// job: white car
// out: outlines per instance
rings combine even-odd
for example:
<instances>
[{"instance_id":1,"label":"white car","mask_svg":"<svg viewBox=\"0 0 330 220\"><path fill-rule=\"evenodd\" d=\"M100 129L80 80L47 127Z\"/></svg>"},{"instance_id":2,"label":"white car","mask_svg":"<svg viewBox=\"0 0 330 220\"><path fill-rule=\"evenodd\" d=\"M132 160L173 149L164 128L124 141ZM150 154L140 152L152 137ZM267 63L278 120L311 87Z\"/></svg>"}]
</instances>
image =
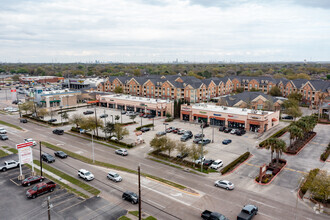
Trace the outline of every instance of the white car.
<instances>
[{"instance_id":1,"label":"white car","mask_svg":"<svg viewBox=\"0 0 330 220\"><path fill-rule=\"evenodd\" d=\"M205 157L200 158L202 157L198 158L195 162L195 164L199 164L205 160Z\"/></svg>"},{"instance_id":2,"label":"white car","mask_svg":"<svg viewBox=\"0 0 330 220\"><path fill-rule=\"evenodd\" d=\"M110 138L112 139L110 140L117 141L118 141L118 138L114 136Z\"/></svg>"},{"instance_id":3,"label":"white car","mask_svg":"<svg viewBox=\"0 0 330 220\"><path fill-rule=\"evenodd\" d=\"M125 114L128 116L136 115L135 114L135 112L131 111L129 111Z\"/></svg>"},{"instance_id":4,"label":"white car","mask_svg":"<svg viewBox=\"0 0 330 220\"><path fill-rule=\"evenodd\" d=\"M234 188L234 184L227 180L218 180L217 181L216 180L214 184L217 188L218 187L224 188L228 190L233 190Z\"/></svg>"},{"instance_id":5,"label":"white car","mask_svg":"<svg viewBox=\"0 0 330 220\"><path fill-rule=\"evenodd\" d=\"M236 129L232 129L230 133L231 134L236 134L237 130Z\"/></svg>"},{"instance_id":6,"label":"white car","mask_svg":"<svg viewBox=\"0 0 330 220\"><path fill-rule=\"evenodd\" d=\"M78 172L78 177L82 178L86 180L90 181L94 179L94 175L90 172L84 169L80 169Z\"/></svg>"},{"instance_id":7,"label":"white car","mask_svg":"<svg viewBox=\"0 0 330 220\"><path fill-rule=\"evenodd\" d=\"M36 141L35 141L31 138L26 138L28 139L24 139L24 143L33 142L33 146L36 146L37 145Z\"/></svg>"},{"instance_id":8,"label":"white car","mask_svg":"<svg viewBox=\"0 0 330 220\"><path fill-rule=\"evenodd\" d=\"M4 128L0 128L0 134L6 134L7 132Z\"/></svg>"},{"instance_id":9,"label":"white car","mask_svg":"<svg viewBox=\"0 0 330 220\"><path fill-rule=\"evenodd\" d=\"M10 107L5 107L4 110L6 111L8 111L14 108L12 107L8 106Z\"/></svg>"},{"instance_id":10,"label":"white car","mask_svg":"<svg viewBox=\"0 0 330 220\"><path fill-rule=\"evenodd\" d=\"M214 169L218 169L223 166L223 161L221 160L216 160L211 164L210 168Z\"/></svg>"},{"instance_id":11,"label":"white car","mask_svg":"<svg viewBox=\"0 0 330 220\"><path fill-rule=\"evenodd\" d=\"M128 151L125 149L119 149L115 150L115 153L123 156L127 156L128 155Z\"/></svg>"},{"instance_id":12,"label":"white car","mask_svg":"<svg viewBox=\"0 0 330 220\"><path fill-rule=\"evenodd\" d=\"M110 171L107 176L107 178L115 182L121 182L122 181L122 177L118 174L114 172L112 172Z\"/></svg>"}]
</instances>

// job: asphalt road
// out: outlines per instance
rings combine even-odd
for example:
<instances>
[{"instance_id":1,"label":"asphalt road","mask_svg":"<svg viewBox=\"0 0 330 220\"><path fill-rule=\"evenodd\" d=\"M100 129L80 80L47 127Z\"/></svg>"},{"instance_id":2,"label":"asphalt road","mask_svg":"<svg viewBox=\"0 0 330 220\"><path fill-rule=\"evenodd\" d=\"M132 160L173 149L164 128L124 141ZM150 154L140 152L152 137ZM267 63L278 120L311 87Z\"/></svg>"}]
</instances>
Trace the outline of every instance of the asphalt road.
<instances>
[{"instance_id":1,"label":"asphalt road","mask_svg":"<svg viewBox=\"0 0 330 220\"><path fill-rule=\"evenodd\" d=\"M139 147L129 150L129 154L126 158L115 154L113 149L105 146L94 143L95 151L95 159L130 168L135 170L139 164L143 172L158 176L184 185L198 192L201 195L189 198L184 192L170 192L158 183L148 182L143 181L143 190L142 194L148 203L142 206L144 211L161 219L170 219L163 211L170 213L182 219L199 219L201 210L207 209L220 212L232 219L239 213L241 208L244 204L251 203L259 206L259 215L254 219L294 219L296 214L299 219L326 219L325 215L317 215L303 203L299 201L296 210L296 195L294 191L277 185L273 185L266 187L255 184L253 187L245 187L250 185L251 177L242 175L236 174L227 178L236 180L236 189L232 191L228 191L213 187L214 180L219 179L219 174L214 174L206 176L188 173L144 158L149 150L149 147ZM10 140L5 142L12 147L24 138L31 137L36 140L46 141L87 157L91 157L91 142L65 134L61 137L50 133L54 129L42 127L31 123L24 124L20 124L16 116L7 116L0 116L0 119L22 127L26 130L23 132L8 128ZM106 199L113 202L129 210L136 210L137 207L120 200L121 192L114 188L121 187L120 189L130 189L137 192L137 176L121 173L125 180L121 183L113 183L107 180L105 176L107 171L89 165L83 164L79 161L70 158L64 163L58 160L52 165L76 177L76 170L82 167L86 167L96 175L96 179L89 183L102 190L102 195ZM256 168L250 167L245 169L256 170Z\"/></svg>"}]
</instances>

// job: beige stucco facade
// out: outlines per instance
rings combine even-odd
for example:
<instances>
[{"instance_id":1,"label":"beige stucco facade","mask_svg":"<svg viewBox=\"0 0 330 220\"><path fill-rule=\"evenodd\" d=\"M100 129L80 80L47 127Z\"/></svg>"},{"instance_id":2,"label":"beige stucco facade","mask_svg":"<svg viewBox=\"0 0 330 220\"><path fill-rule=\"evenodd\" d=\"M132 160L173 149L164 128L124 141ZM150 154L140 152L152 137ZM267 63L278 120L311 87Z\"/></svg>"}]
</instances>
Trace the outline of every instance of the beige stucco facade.
<instances>
[{"instance_id":1,"label":"beige stucco facade","mask_svg":"<svg viewBox=\"0 0 330 220\"><path fill-rule=\"evenodd\" d=\"M203 121L209 124L216 126L223 126L248 130L256 131L261 133L270 129L275 126L279 124L279 111L272 112L268 111L262 111L250 109L246 109L230 107L225 107L207 104L197 104L193 105L181 105L181 110L180 119L183 120L195 122L199 122Z\"/></svg>"}]
</instances>

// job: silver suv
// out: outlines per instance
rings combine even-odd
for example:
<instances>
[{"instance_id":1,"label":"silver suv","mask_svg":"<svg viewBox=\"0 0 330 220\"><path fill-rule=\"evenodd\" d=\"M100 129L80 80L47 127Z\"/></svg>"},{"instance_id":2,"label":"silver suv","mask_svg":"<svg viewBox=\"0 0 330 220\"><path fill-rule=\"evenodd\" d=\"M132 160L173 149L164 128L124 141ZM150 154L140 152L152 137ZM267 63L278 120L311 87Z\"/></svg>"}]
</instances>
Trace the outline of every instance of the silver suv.
<instances>
[{"instance_id":1,"label":"silver suv","mask_svg":"<svg viewBox=\"0 0 330 220\"><path fill-rule=\"evenodd\" d=\"M107 176L107 178L115 182L121 182L122 181L122 177L118 174L114 172L112 172L110 171Z\"/></svg>"}]
</instances>

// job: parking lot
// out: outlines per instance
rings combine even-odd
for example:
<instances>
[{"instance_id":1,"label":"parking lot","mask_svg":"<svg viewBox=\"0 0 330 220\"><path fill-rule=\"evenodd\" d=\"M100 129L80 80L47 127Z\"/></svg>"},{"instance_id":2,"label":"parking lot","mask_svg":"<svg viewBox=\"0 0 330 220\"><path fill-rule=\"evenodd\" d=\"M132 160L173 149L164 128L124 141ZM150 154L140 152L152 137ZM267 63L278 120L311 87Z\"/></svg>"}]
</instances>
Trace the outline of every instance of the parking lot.
<instances>
[{"instance_id":1,"label":"parking lot","mask_svg":"<svg viewBox=\"0 0 330 220\"><path fill-rule=\"evenodd\" d=\"M28 189L33 187L33 184L29 187L22 187L17 179L19 173L19 169L12 169L0 173L0 184L1 182L0 195L2 201L6 201L7 205L3 203L0 208L1 219L46 219L48 214L47 209L47 198L50 197L51 211L51 218L56 219L116 219L120 216L125 214L127 211L99 197L93 197L87 200L76 196L76 195L69 192L66 189L62 188L60 184L57 184L55 191L47 193L37 197L36 199L28 199L25 194ZM30 174L31 170L27 167L23 165L22 172L27 178ZM11 155L0 159L0 163L6 160L13 159L17 159L17 155ZM44 182L48 182L47 178Z\"/></svg>"}]
</instances>

